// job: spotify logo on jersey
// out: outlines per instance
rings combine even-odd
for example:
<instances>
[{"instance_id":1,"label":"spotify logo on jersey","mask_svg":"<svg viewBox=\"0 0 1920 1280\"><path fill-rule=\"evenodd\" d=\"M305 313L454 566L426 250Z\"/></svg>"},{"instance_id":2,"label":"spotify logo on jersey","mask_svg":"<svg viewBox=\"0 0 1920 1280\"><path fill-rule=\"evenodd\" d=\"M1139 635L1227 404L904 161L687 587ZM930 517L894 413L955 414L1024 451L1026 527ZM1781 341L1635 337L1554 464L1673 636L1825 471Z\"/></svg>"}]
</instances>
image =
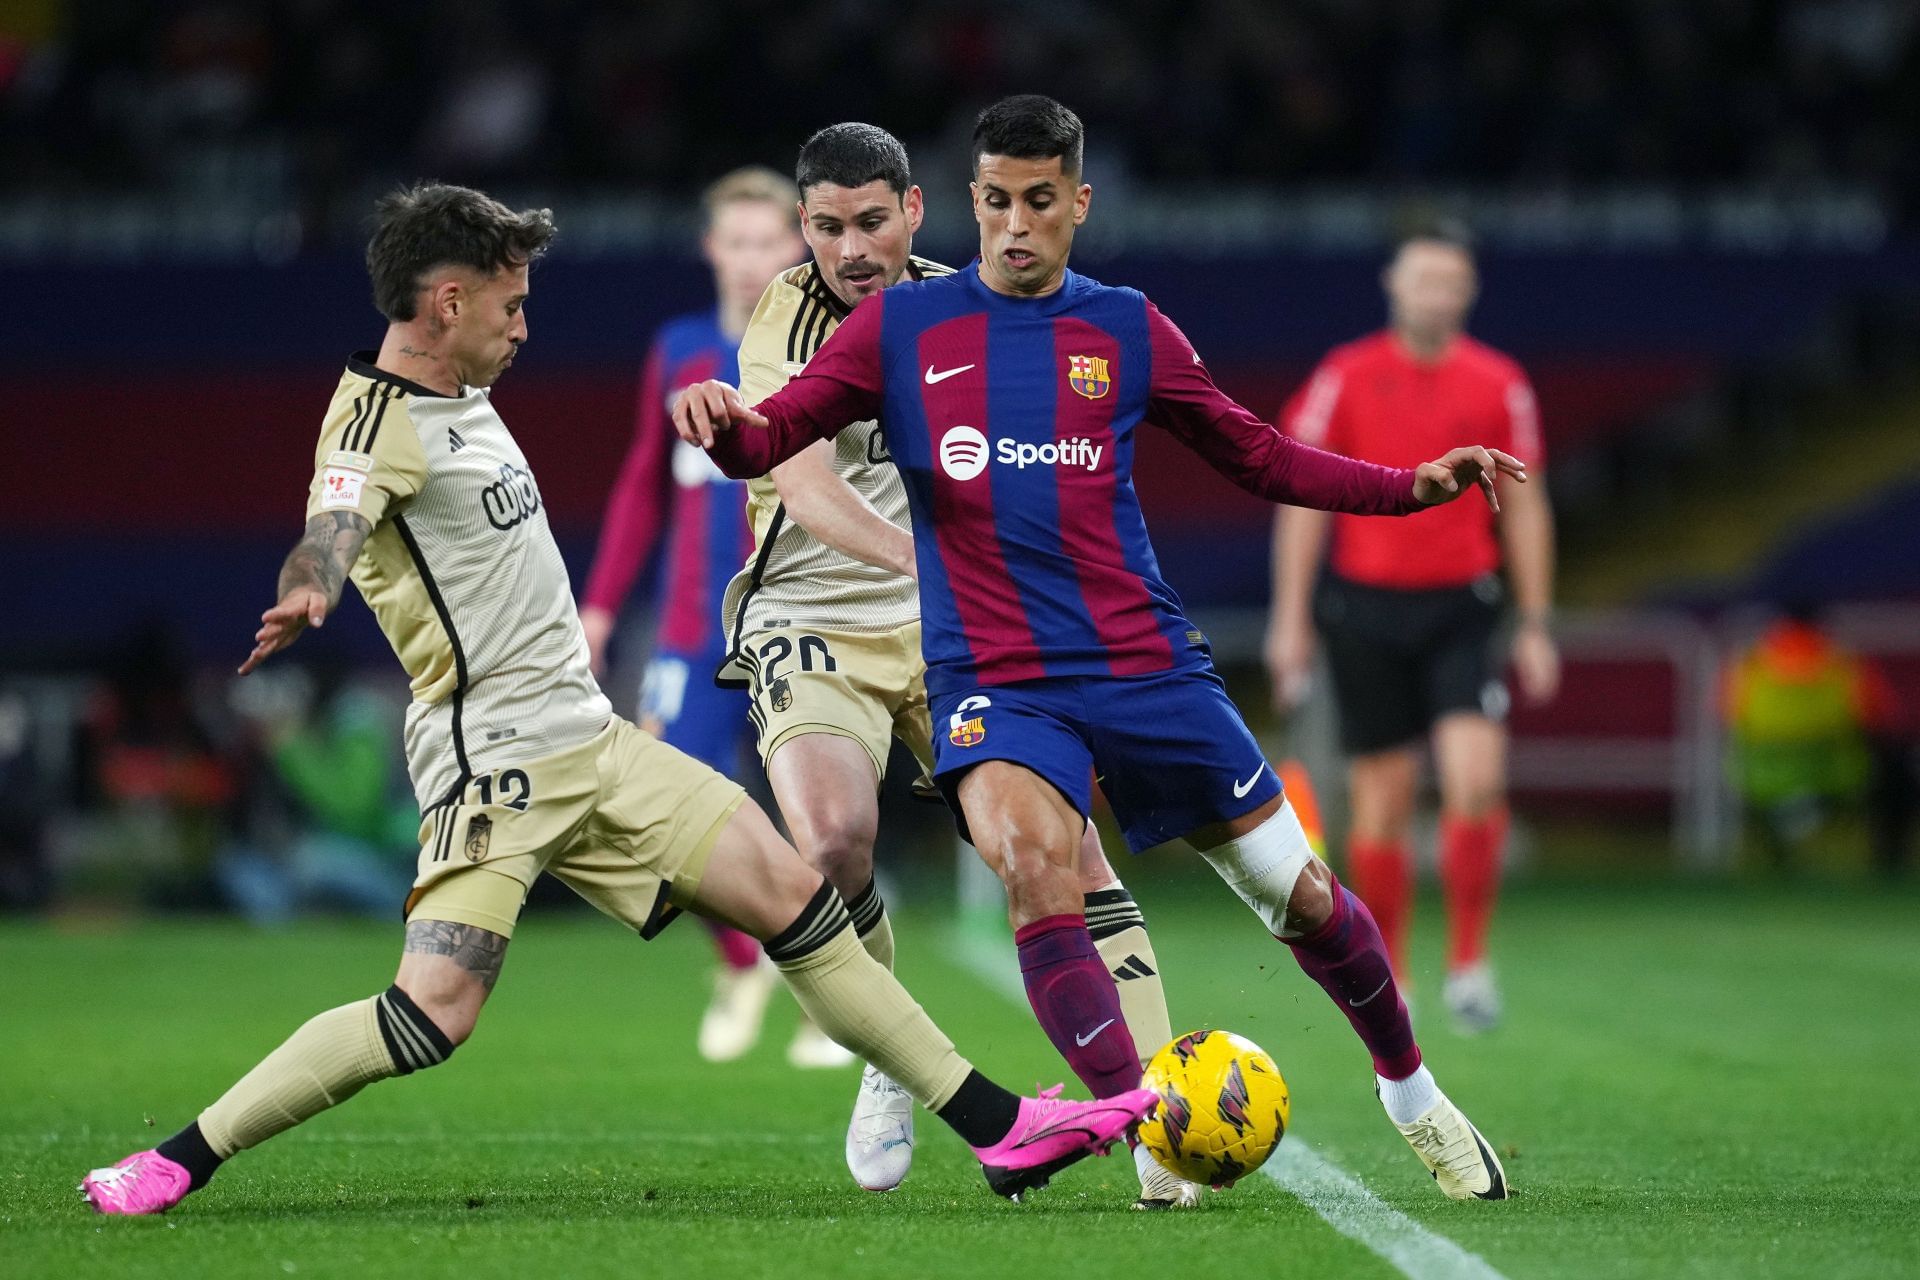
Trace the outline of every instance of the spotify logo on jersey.
<instances>
[{"instance_id":1,"label":"spotify logo on jersey","mask_svg":"<svg viewBox=\"0 0 1920 1280\"><path fill-rule=\"evenodd\" d=\"M950 428L941 439L938 452L942 469L955 480L968 481L980 475L986 468L989 458L988 441L983 432L971 426L961 425Z\"/></svg>"}]
</instances>

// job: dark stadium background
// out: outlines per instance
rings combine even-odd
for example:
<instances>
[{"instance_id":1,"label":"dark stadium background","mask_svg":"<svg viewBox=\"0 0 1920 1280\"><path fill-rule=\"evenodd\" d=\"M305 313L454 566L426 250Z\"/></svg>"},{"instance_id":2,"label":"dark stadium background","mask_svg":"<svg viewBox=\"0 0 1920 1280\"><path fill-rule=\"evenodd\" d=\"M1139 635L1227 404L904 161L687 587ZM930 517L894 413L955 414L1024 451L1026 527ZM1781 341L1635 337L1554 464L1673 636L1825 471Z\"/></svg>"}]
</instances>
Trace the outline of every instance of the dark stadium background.
<instances>
[{"instance_id":1,"label":"dark stadium background","mask_svg":"<svg viewBox=\"0 0 1920 1280\"><path fill-rule=\"evenodd\" d=\"M1640 3L877 3L241 3L15 0L0 13L0 388L8 482L0 511L9 602L0 612L1 900L34 907L220 902L194 871L75 877L103 806L146 804L161 824L184 822L165 783L129 800L97 768L127 723L101 710L132 688L168 709L149 730L221 775L194 810L212 824L183 847L266 842L276 802L229 681L298 528L316 421L346 353L379 340L358 254L371 199L400 180L440 177L554 209L562 237L534 275L529 348L496 397L530 457L578 584L628 431L638 363L652 326L707 299L690 206L701 184L740 162L787 166L807 133L839 118L870 118L906 140L932 212L920 251L959 262L970 256L963 139L974 111L1007 90L1054 92L1086 117L1095 207L1075 267L1144 289L1187 330L1229 391L1271 416L1323 351L1382 323L1377 275L1395 229L1434 211L1464 214L1482 239L1483 296L1472 330L1522 359L1539 389L1562 539L1566 693L1518 722L1517 809L1543 833L1520 848L1537 862L1593 870L1632 849L1635 870L1755 871L1720 773L1712 693L1723 662L1770 608L1807 601L1882 663L1912 720L1920 711L1920 36L1913 7L1891 0ZM1243 705L1261 711L1257 614L1265 605L1267 513L1169 441L1150 435L1140 451L1139 485L1169 577L1218 637ZM400 676L364 608L352 602L294 658L398 689ZM1321 717L1289 734L1334 801L1338 778ZM1859 833L1843 823L1823 871L1862 874ZM643 587L611 692L630 707ZM950 865L937 825L919 822L924 867Z\"/></svg>"}]
</instances>

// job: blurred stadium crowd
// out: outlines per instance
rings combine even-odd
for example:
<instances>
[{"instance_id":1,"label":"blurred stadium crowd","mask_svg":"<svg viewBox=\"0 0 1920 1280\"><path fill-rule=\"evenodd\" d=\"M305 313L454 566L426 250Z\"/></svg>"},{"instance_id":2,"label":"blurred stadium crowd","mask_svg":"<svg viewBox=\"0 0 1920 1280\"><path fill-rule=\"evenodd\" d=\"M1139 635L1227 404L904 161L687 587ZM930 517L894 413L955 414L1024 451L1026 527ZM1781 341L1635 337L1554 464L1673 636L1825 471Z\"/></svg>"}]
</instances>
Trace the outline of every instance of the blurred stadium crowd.
<instances>
[{"instance_id":1,"label":"blurred stadium crowd","mask_svg":"<svg viewBox=\"0 0 1920 1280\"><path fill-rule=\"evenodd\" d=\"M957 156L978 106L1002 93L1040 86L1078 107L1097 139L1102 178L1253 183L1471 183L1554 189L1575 185L1863 190L1910 221L1920 176L1909 134L1920 113L1920 9L1902 0L1501 0L1474 5L1437 0L1138 0L1022 6L1006 0L655 0L642 6L610 0L475 0L396 6L365 0L29 0L0 54L0 170L15 189L170 192L242 189L287 200L321 226L339 222L338 201L371 181L457 171L471 181L661 188L768 157L765 102L809 102L831 83L834 116L882 121L925 160Z\"/></svg>"}]
</instances>

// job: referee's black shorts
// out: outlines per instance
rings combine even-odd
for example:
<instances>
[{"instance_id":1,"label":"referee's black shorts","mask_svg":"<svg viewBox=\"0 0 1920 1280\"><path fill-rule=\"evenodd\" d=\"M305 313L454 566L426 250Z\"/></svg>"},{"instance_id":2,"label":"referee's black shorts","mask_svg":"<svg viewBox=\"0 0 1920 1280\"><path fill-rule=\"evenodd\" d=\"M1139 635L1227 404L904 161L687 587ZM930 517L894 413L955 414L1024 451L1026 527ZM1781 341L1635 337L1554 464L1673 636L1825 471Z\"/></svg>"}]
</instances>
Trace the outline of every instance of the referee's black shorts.
<instances>
[{"instance_id":1,"label":"referee's black shorts","mask_svg":"<svg viewBox=\"0 0 1920 1280\"><path fill-rule=\"evenodd\" d=\"M1494 654L1494 639L1502 616L1505 592L1501 579L1492 573L1461 587L1415 590L1380 588L1358 584L1330 573L1323 574L1314 596L1314 618L1333 680L1343 751L1352 756L1403 746L1424 737L1438 717L1454 712L1474 712L1502 722L1511 701Z\"/></svg>"}]
</instances>

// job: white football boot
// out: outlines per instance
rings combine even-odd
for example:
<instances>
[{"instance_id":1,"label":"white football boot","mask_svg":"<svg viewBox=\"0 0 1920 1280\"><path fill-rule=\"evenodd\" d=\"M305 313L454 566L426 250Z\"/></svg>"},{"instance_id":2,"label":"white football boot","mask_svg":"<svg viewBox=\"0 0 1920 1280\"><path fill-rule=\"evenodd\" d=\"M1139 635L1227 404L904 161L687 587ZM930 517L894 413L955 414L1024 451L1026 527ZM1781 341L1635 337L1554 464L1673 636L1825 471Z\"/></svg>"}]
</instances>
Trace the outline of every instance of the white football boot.
<instances>
[{"instance_id":1,"label":"white football boot","mask_svg":"<svg viewBox=\"0 0 1920 1280\"><path fill-rule=\"evenodd\" d=\"M1201 1185L1182 1179L1155 1160L1144 1143L1136 1143L1133 1148L1133 1157L1141 1188L1140 1195L1131 1208L1137 1211L1156 1211L1191 1208L1199 1206L1204 1189Z\"/></svg>"},{"instance_id":2,"label":"white football boot","mask_svg":"<svg viewBox=\"0 0 1920 1280\"><path fill-rule=\"evenodd\" d=\"M1468 1199L1499 1200L1507 1198L1510 1192L1499 1160L1483 1136L1444 1094L1437 1094L1437 1100L1411 1124L1395 1124L1446 1196L1458 1200Z\"/></svg>"},{"instance_id":3,"label":"white football boot","mask_svg":"<svg viewBox=\"0 0 1920 1280\"><path fill-rule=\"evenodd\" d=\"M697 1040L698 1053L708 1062L721 1063L737 1060L751 1049L758 1040L768 1000L778 980L778 970L765 959L751 968L739 969L723 966L716 972L711 999L702 1019Z\"/></svg>"},{"instance_id":4,"label":"white football boot","mask_svg":"<svg viewBox=\"0 0 1920 1280\"><path fill-rule=\"evenodd\" d=\"M870 1064L865 1068L847 1133L845 1152L848 1167L858 1185L871 1192L888 1192L905 1180L912 1164L914 1145L914 1101L904 1088Z\"/></svg>"},{"instance_id":5,"label":"white football boot","mask_svg":"<svg viewBox=\"0 0 1920 1280\"><path fill-rule=\"evenodd\" d=\"M1449 974L1445 980L1443 996L1460 1032L1469 1036L1492 1030L1501 1020L1502 1005L1491 967L1484 960Z\"/></svg>"},{"instance_id":6,"label":"white football boot","mask_svg":"<svg viewBox=\"0 0 1920 1280\"><path fill-rule=\"evenodd\" d=\"M855 1054L830 1038L803 1014L787 1050L787 1060L791 1066L801 1069L829 1069L845 1067L859 1060Z\"/></svg>"}]
</instances>

